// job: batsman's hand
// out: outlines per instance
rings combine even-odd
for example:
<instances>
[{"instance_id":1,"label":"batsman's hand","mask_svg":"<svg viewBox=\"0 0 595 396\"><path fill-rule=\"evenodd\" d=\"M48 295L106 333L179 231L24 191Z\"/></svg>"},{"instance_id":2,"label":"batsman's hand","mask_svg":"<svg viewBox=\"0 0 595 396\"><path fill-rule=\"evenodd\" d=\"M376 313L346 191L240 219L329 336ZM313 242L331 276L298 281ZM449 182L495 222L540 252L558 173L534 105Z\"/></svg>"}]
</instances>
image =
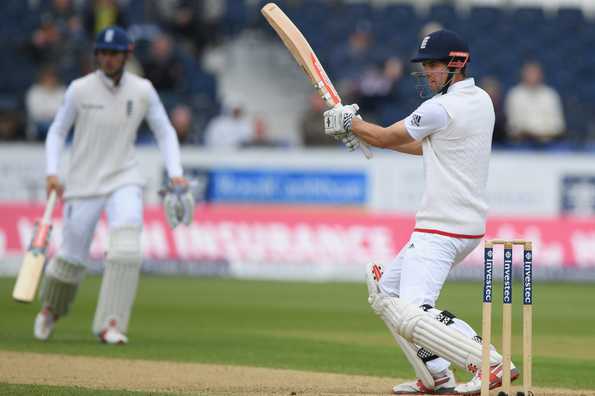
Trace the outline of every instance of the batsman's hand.
<instances>
[{"instance_id":1,"label":"batsman's hand","mask_svg":"<svg viewBox=\"0 0 595 396\"><path fill-rule=\"evenodd\" d=\"M360 147L361 143L359 139L355 134L351 133L346 133L340 138L342 143L347 147L349 151L354 151L358 149Z\"/></svg>"},{"instance_id":2,"label":"batsman's hand","mask_svg":"<svg viewBox=\"0 0 595 396\"><path fill-rule=\"evenodd\" d=\"M194 212L194 206L195 204L194 197L189 189L189 183L184 177L175 177L171 179L170 183L165 190L160 191L160 193L164 199L164 207L167 220L171 227L175 228L180 224L188 225L192 223Z\"/></svg>"},{"instance_id":3,"label":"batsman's hand","mask_svg":"<svg viewBox=\"0 0 595 396\"><path fill-rule=\"evenodd\" d=\"M61 184L59 179L57 175L48 175L46 178L46 192L48 197L53 189L54 190L55 190L58 198L62 198L64 190L64 186Z\"/></svg>"},{"instance_id":4,"label":"batsman's hand","mask_svg":"<svg viewBox=\"0 0 595 396\"><path fill-rule=\"evenodd\" d=\"M353 117L357 117L359 108L358 104L347 105L345 106L340 104L324 112L324 125L325 133L329 136L335 137L337 139L341 139L347 133L351 132Z\"/></svg>"}]
</instances>

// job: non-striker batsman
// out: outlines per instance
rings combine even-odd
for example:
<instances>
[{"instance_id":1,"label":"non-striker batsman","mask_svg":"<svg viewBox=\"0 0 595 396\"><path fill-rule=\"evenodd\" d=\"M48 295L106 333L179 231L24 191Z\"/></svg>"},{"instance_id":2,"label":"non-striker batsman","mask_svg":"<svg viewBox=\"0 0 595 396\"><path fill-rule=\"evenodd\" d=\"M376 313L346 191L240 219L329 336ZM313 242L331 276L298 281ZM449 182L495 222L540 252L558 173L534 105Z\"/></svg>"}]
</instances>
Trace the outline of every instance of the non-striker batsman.
<instances>
[{"instance_id":1,"label":"non-striker batsman","mask_svg":"<svg viewBox=\"0 0 595 396\"><path fill-rule=\"evenodd\" d=\"M135 157L134 145L139 125L146 119L156 139L173 187L178 191L188 185L182 171L178 139L156 91L150 82L124 70L127 59L133 48L133 44L126 31L115 25L100 32L96 38L95 51L98 70L72 82L66 92L64 101L49 130L46 142L47 191L56 190L64 198L63 225L63 239L57 255L49 263L45 272L40 295L42 307L34 322L34 337L46 341L54 329L57 320L67 314L86 271L90 246L97 223L103 211L107 214L109 237L102 283L92 328L101 341L112 344L126 343L128 326L139 279L141 264L141 233L143 221L143 190L144 180ZM177 194L175 198L166 197L166 213L171 225L175 226L181 221L188 223L192 220L194 205L191 193ZM74 124L74 132L70 160L63 186L58 176L59 160L68 132Z\"/></svg>"},{"instance_id":2,"label":"non-striker batsman","mask_svg":"<svg viewBox=\"0 0 595 396\"><path fill-rule=\"evenodd\" d=\"M450 270L476 248L484 235L487 210L486 189L495 115L492 103L487 93L475 85L474 79L466 76L470 53L466 43L456 32L441 30L430 34L423 39L412 62L421 64L424 72L416 73L426 80L433 96L421 104L411 115L386 128L364 121L358 116L358 105L337 106L325 113L325 130L327 134L341 140L353 151L361 139L374 146L391 149L404 153L423 156L425 183L424 195L416 215L416 224L409 240L392 262L384 268L371 263L367 271L370 304L376 313L383 319L415 370L418 380L397 385L393 390L396 394L478 394L481 386L481 339L469 325L448 311L434 308ZM490 388L500 387L502 379L502 356L493 349L490 358ZM457 384L450 368L452 362L474 374L469 383ZM511 378L519 375L513 364Z\"/></svg>"}]
</instances>

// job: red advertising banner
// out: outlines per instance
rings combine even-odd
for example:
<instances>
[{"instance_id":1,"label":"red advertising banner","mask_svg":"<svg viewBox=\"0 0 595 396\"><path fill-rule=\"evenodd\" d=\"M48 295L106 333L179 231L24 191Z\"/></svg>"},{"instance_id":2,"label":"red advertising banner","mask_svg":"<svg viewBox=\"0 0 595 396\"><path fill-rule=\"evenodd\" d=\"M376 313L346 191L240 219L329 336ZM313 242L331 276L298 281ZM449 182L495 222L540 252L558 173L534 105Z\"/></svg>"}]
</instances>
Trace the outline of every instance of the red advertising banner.
<instances>
[{"instance_id":1,"label":"red advertising banner","mask_svg":"<svg viewBox=\"0 0 595 396\"><path fill-rule=\"evenodd\" d=\"M355 209L309 209L290 207L213 205L197 207L195 221L190 227L181 226L173 231L168 227L160 207L145 208L143 243L145 257L152 260L203 261L222 260L232 262L288 264L293 266L313 264L331 265L360 264L373 260L389 262L408 239L414 224L414 217L391 214L373 214ZM489 218L487 237L492 238L528 239L534 242L535 266L566 268L595 268L595 218L574 218L568 217L546 218L498 218ZM30 240L35 220L41 216L44 207L18 203L12 204L0 204L0 259L22 254ZM106 248L108 231L105 219L100 219L91 249L91 257L102 258ZM50 251L54 253L61 240L61 208L57 208L55 215ZM478 248L463 265L480 266L482 261L482 251Z\"/></svg>"}]
</instances>

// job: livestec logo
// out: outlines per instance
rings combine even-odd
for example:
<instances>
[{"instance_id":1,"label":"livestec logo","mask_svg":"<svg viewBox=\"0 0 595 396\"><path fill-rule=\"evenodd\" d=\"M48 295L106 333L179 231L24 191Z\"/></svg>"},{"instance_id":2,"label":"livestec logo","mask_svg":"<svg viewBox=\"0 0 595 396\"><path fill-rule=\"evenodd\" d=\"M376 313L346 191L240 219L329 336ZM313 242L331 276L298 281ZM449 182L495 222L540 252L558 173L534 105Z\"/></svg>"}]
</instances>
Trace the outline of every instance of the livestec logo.
<instances>
[{"instance_id":1,"label":"livestec logo","mask_svg":"<svg viewBox=\"0 0 595 396\"><path fill-rule=\"evenodd\" d=\"M523 304L528 305L532 305L532 261L532 251L526 251L524 255L523 272Z\"/></svg>"},{"instance_id":2,"label":"livestec logo","mask_svg":"<svg viewBox=\"0 0 595 396\"><path fill-rule=\"evenodd\" d=\"M484 264L484 278L483 303L491 303L492 301L493 274L493 249L485 249Z\"/></svg>"}]
</instances>

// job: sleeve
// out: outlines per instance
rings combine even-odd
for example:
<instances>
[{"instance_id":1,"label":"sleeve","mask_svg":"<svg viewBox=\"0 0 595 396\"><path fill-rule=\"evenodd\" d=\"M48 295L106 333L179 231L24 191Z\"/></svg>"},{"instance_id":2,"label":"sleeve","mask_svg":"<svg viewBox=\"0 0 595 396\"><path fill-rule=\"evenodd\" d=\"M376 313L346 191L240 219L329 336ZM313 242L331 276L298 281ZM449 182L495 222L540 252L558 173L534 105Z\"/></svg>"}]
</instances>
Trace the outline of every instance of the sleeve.
<instances>
[{"instance_id":1,"label":"sleeve","mask_svg":"<svg viewBox=\"0 0 595 396\"><path fill-rule=\"evenodd\" d=\"M63 102L54 119L48 131L45 144L46 156L46 175L56 175L58 170L60 155L69 131L76 119L77 111L74 95L74 89L72 83L66 91Z\"/></svg>"},{"instance_id":2,"label":"sleeve","mask_svg":"<svg viewBox=\"0 0 595 396\"><path fill-rule=\"evenodd\" d=\"M450 116L444 107L439 102L429 100L423 103L411 114L405 119L405 126L408 132L415 140L420 141L432 134L440 131L444 129L448 126L450 120Z\"/></svg>"},{"instance_id":3,"label":"sleeve","mask_svg":"<svg viewBox=\"0 0 595 396\"><path fill-rule=\"evenodd\" d=\"M151 84L149 92L149 105L146 119L157 141L158 146L164 160L169 177L180 177L183 173L181 164L181 160L179 144L176 133L168 118L168 117L159 96Z\"/></svg>"}]
</instances>

